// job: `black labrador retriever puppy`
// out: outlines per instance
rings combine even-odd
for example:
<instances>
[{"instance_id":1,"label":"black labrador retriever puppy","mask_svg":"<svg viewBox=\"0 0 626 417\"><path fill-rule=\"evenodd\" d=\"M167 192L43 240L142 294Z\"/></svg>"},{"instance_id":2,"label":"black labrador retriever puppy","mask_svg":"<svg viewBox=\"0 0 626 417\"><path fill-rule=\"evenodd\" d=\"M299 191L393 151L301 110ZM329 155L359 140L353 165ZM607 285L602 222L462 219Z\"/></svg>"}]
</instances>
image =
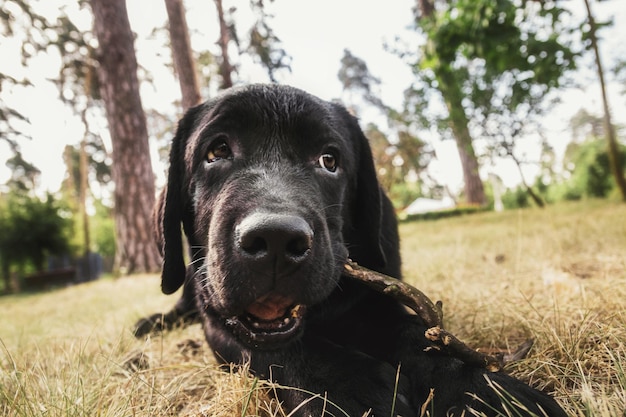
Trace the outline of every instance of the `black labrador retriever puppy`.
<instances>
[{"instance_id":1,"label":"black labrador retriever puppy","mask_svg":"<svg viewBox=\"0 0 626 417\"><path fill-rule=\"evenodd\" d=\"M208 343L220 362L240 364L249 363L253 372L287 387L277 392L285 407L300 416L344 415L415 416L471 415L480 411L486 415L566 415L552 398L501 372L492 373L433 350L423 334L427 327L395 300L341 276L347 258L369 268L400 279L399 239L392 205L379 187L369 145L355 118L338 104L323 101L298 89L275 85L255 85L232 90L191 110L181 120L171 150L167 185L156 207L157 239L163 256L162 289L168 295L184 285L182 298L171 312L140 321L135 333L142 334L154 327L168 327L181 318L201 318ZM190 263L185 267L181 226L190 247Z\"/></svg>"}]
</instances>

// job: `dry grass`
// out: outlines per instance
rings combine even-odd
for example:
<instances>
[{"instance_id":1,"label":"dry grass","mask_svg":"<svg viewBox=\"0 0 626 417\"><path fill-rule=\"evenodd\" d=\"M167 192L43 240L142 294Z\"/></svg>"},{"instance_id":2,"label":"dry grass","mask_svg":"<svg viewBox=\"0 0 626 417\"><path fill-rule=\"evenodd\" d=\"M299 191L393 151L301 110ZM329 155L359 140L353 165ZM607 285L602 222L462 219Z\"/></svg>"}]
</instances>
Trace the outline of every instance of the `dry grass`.
<instances>
[{"instance_id":1,"label":"dry grass","mask_svg":"<svg viewBox=\"0 0 626 417\"><path fill-rule=\"evenodd\" d=\"M508 371L537 387L552 391L572 416L623 416L626 409L626 264L626 207L608 202L586 202L533 210L480 214L466 217L402 225L404 267L406 279L433 298L443 300L446 327L469 344L489 350L514 348L528 337L537 340L528 358L511 366ZM240 372L220 372L197 325L138 342L129 332L133 322L144 314L168 309L176 299L160 295L157 276L140 276L115 280L104 280L42 294L0 298L0 416L249 416L284 416L279 404L271 399L272 386Z\"/></svg>"}]
</instances>

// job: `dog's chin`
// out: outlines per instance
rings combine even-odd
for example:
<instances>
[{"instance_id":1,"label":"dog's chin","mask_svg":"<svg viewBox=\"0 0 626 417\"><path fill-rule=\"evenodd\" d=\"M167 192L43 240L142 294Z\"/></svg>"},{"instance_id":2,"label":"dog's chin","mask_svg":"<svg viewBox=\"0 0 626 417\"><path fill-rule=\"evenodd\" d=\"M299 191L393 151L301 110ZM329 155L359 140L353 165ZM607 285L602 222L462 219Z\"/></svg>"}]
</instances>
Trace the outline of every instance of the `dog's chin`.
<instances>
[{"instance_id":1,"label":"dog's chin","mask_svg":"<svg viewBox=\"0 0 626 417\"><path fill-rule=\"evenodd\" d=\"M306 312L306 305L296 303L290 298L275 294L269 294L256 301L246 308L244 312L240 315L232 317L226 319L226 324L237 338L241 342L251 348L272 350L281 348L298 339L302 332L304 316Z\"/></svg>"}]
</instances>

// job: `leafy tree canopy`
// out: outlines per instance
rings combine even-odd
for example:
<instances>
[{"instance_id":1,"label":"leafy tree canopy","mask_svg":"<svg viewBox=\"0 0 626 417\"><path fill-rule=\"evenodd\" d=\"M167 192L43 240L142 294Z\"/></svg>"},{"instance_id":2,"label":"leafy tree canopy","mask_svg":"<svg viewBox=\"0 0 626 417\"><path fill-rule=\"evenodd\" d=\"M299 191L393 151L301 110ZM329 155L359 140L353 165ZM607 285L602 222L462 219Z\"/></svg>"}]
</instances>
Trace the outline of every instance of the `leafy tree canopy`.
<instances>
[{"instance_id":1,"label":"leafy tree canopy","mask_svg":"<svg viewBox=\"0 0 626 417\"><path fill-rule=\"evenodd\" d=\"M435 7L431 16L416 15L416 29L426 35L427 40L418 54L414 54L413 68L417 78L415 85L406 94L425 126L436 124L442 128L447 127L447 116L440 114L434 119L420 115L428 115L429 102L433 98L432 89L439 89L443 80L438 74L449 73L461 86L464 108L471 120L476 121L474 128L483 123L493 113L505 107L512 111L532 107L539 111L537 105L550 90L561 85L567 72L575 67L576 52L571 49L572 33L577 29L566 25L568 12L552 1L538 2L507 0L455 0L434 2Z\"/></svg>"}]
</instances>

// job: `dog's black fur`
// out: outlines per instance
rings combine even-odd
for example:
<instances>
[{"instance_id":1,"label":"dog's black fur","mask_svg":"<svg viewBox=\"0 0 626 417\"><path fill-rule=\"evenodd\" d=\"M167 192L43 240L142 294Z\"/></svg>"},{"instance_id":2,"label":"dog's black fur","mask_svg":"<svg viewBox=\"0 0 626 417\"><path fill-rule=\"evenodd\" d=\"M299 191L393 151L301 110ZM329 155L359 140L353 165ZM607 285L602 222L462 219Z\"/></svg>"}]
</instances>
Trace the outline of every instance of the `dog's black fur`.
<instances>
[{"instance_id":1,"label":"dog's black fur","mask_svg":"<svg viewBox=\"0 0 626 417\"><path fill-rule=\"evenodd\" d=\"M399 241L393 207L379 188L369 146L355 118L338 104L326 102L293 88L273 85L256 85L232 90L189 111L181 121L171 149L168 183L156 207L157 237L164 259L161 289L168 294L185 285L179 304L157 324L166 328L178 318L201 319L207 339L217 358L225 363L248 363L255 374L292 388L277 392L287 409L303 416L339 415L360 416L369 410L376 416L418 416L431 390L435 394L425 407L434 415L459 415L473 408L492 416L507 408L522 415L566 416L552 398L504 374L488 372L432 350L424 336L425 325L396 301L340 276L347 257L369 268L400 279ZM181 224L191 249L191 262L184 266ZM155 316L140 323L136 334L142 334L155 324ZM497 389L516 398L517 404L501 399Z\"/></svg>"}]
</instances>

